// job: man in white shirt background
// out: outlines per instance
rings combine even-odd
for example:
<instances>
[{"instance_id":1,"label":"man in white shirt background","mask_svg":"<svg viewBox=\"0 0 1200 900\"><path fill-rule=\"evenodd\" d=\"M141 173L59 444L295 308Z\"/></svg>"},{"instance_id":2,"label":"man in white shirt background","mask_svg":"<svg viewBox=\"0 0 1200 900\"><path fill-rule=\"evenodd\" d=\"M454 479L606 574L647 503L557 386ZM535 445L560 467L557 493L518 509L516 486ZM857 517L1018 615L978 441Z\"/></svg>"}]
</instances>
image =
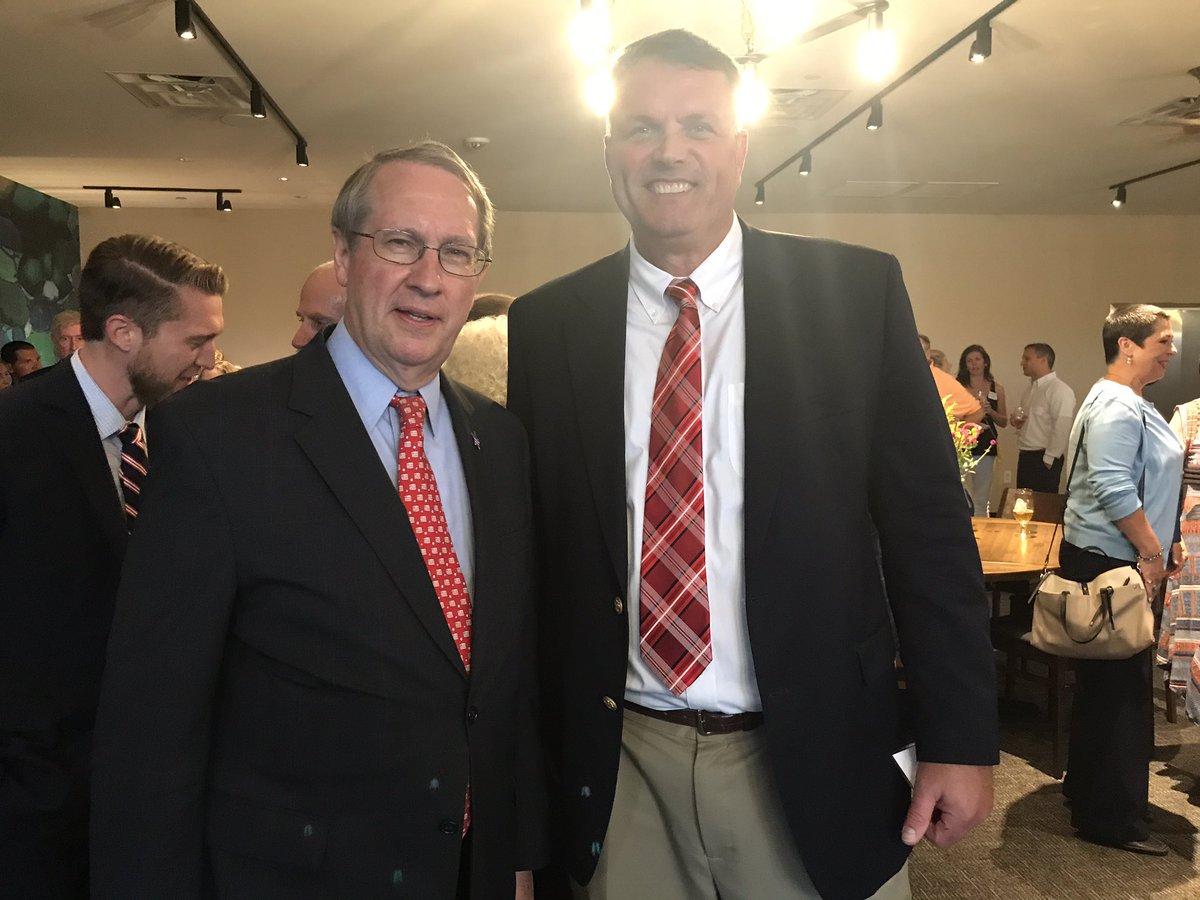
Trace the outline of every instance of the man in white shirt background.
<instances>
[{"instance_id":1,"label":"man in white shirt background","mask_svg":"<svg viewBox=\"0 0 1200 900\"><path fill-rule=\"evenodd\" d=\"M1025 347L1021 360L1022 371L1031 381L1010 421L1018 433L1019 456L1016 486L1041 492L1058 493L1062 474L1063 460L1074 415L1076 400L1073 390L1054 373L1055 352L1048 343L1031 343Z\"/></svg>"}]
</instances>

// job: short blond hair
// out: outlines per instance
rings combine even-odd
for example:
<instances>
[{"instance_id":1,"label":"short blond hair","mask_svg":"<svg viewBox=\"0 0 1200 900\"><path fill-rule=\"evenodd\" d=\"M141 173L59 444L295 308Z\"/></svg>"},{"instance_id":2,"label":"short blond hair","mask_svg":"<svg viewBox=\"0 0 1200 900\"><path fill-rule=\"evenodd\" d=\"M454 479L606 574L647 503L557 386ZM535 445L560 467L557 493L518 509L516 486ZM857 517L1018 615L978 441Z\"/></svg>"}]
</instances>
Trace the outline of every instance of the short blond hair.
<instances>
[{"instance_id":1,"label":"short blond hair","mask_svg":"<svg viewBox=\"0 0 1200 900\"><path fill-rule=\"evenodd\" d=\"M506 316L490 316L466 322L442 368L451 378L483 394L502 406L507 404L507 360L508 322Z\"/></svg>"}]
</instances>

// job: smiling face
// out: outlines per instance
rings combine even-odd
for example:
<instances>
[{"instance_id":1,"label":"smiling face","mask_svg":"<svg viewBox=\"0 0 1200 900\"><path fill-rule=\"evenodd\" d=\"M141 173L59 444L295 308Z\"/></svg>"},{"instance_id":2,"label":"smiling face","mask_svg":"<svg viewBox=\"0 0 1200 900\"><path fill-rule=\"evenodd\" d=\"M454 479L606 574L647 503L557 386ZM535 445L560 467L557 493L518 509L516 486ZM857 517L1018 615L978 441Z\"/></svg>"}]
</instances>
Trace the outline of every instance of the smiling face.
<instances>
[{"instance_id":1,"label":"smiling face","mask_svg":"<svg viewBox=\"0 0 1200 900\"><path fill-rule=\"evenodd\" d=\"M375 366L402 389L415 390L432 380L449 354L469 312L481 275L466 277L451 275L441 268L436 250L428 250L412 265L400 265L377 257L371 239L335 232L335 264L339 283L346 288L345 326L353 339ZM437 247L447 243L477 246L479 212L466 184L446 170L413 162L394 162L383 165L374 176L370 192L369 213L360 230L368 235L385 228L405 230L429 247Z\"/></svg>"},{"instance_id":2,"label":"smiling face","mask_svg":"<svg viewBox=\"0 0 1200 900\"><path fill-rule=\"evenodd\" d=\"M747 134L736 127L734 90L727 77L720 71L682 67L650 59L634 64L619 82L605 141L605 158L615 202L630 224L638 251L657 266L676 275L687 275L718 246L732 225L734 201L740 183L747 150Z\"/></svg>"},{"instance_id":3,"label":"smiling face","mask_svg":"<svg viewBox=\"0 0 1200 900\"><path fill-rule=\"evenodd\" d=\"M206 369L211 369L215 364L215 340L224 326L222 299L220 295L205 293L192 287L182 286L178 288L182 311L179 318L163 322L151 338L142 338L128 366L128 379L135 395L142 404L150 406L191 383Z\"/></svg>"},{"instance_id":4,"label":"smiling face","mask_svg":"<svg viewBox=\"0 0 1200 900\"><path fill-rule=\"evenodd\" d=\"M1145 339L1141 346L1126 338L1121 338L1119 344L1120 356L1129 358L1131 362L1125 363L1120 357L1115 363L1116 367L1128 366L1135 380L1144 385L1155 383L1164 377L1171 358L1177 354L1171 324L1168 319L1160 319L1153 333Z\"/></svg>"}]
</instances>

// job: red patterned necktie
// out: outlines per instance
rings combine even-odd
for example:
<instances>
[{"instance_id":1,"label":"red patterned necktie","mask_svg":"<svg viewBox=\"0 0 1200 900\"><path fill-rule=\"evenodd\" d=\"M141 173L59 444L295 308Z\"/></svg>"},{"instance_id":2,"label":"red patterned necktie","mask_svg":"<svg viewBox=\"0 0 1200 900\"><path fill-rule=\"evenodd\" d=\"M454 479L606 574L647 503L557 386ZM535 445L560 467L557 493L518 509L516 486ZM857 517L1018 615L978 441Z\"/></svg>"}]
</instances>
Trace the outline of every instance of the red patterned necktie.
<instances>
[{"instance_id":1,"label":"red patterned necktie","mask_svg":"<svg viewBox=\"0 0 1200 900\"><path fill-rule=\"evenodd\" d=\"M119 475L123 496L127 527L131 529L138 515L141 489L147 475L148 457L144 436L138 424L130 421L118 435L121 445L121 453Z\"/></svg>"},{"instance_id":2,"label":"red patterned necktie","mask_svg":"<svg viewBox=\"0 0 1200 900\"><path fill-rule=\"evenodd\" d=\"M665 295L679 306L679 313L666 342L659 362L651 414L649 459L642 544L640 605L640 644L642 655L673 693L680 695L698 678L712 659L705 557L704 490L703 485L701 336L697 304L700 289L689 279L676 279L666 288Z\"/></svg>"},{"instance_id":3,"label":"red patterned necktie","mask_svg":"<svg viewBox=\"0 0 1200 900\"><path fill-rule=\"evenodd\" d=\"M397 394L389 402L400 414L402 429L399 442L397 487L444 615L466 671L470 673L471 639L471 605L468 589L451 538L435 477L424 449L423 428L427 406L421 396L401 396ZM468 784L464 810L462 833L466 835L471 819L470 789Z\"/></svg>"}]
</instances>

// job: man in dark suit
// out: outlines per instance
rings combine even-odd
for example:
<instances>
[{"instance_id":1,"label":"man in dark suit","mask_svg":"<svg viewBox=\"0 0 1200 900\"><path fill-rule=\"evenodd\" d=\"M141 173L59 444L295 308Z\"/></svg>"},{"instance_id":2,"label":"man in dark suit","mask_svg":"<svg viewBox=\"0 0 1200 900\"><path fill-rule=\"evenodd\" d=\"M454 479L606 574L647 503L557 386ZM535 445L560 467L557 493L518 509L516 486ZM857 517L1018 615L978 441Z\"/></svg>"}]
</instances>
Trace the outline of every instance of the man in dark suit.
<instances>
[{"instance_id":1,"label":"man in dark suit","mask_svg":"<svg viewBox=\"0 0 1200 900\"><path fill-rule=\"evenodd\" d=\"M520 298L511 309L509 405L528 426L535 477L535 523L541 540L543 695L561 841L558 851L579 896L628 900L908 897L906 854L922 836L944 847L988 813L997 747L994 682L981 573L952 449L895 258L867 249L758 231L737 220L732 209L748 145L734 112L735 67L723 53L690 33L671 30L630 45L615 67L616 98L604 147L613 193L634 234L629 247ZM892 757L909 725L919 761L913 794ZM906 667L907 697L897 689L894 632Z\"/></svg>"},{"instance_id":2,"label":"man in dark suit","mask_svg":"<svg viewBox=\"0 0 1200 900\"><path fill-rule=\"evenodd\" d=\"M96 897L510 898L531 880L526 870L542 864L541 776L535 715L531 518L526 441L518 421L501 408L439 374L490 259L493 209L477 176L445 145L429 142L379 154L346 181L332 214L336 269L348 299L344 319L293 356L200 385L155 415L155 471L120 589L97 727L93 832L94 891Z\"/></svg>"},{"instance_id":3,"label":"man in dark suit","mask_svg":"<svg viewBox=\"0 0 1200 900\"><path fill-rule=\"evenodd\" d=\"M222 330L223 273L182 248L158 238L125 235L100 242L82 270L79 289L84 345L43 377L0 394L0 567L7 575L0 597L0 898L87 898L89 758L104 653L128 531L137 512L141 460L122 461L146 452L143 409L190 382L202 370L213 365L215 336Z\"/></svg>"}]
</instances>

